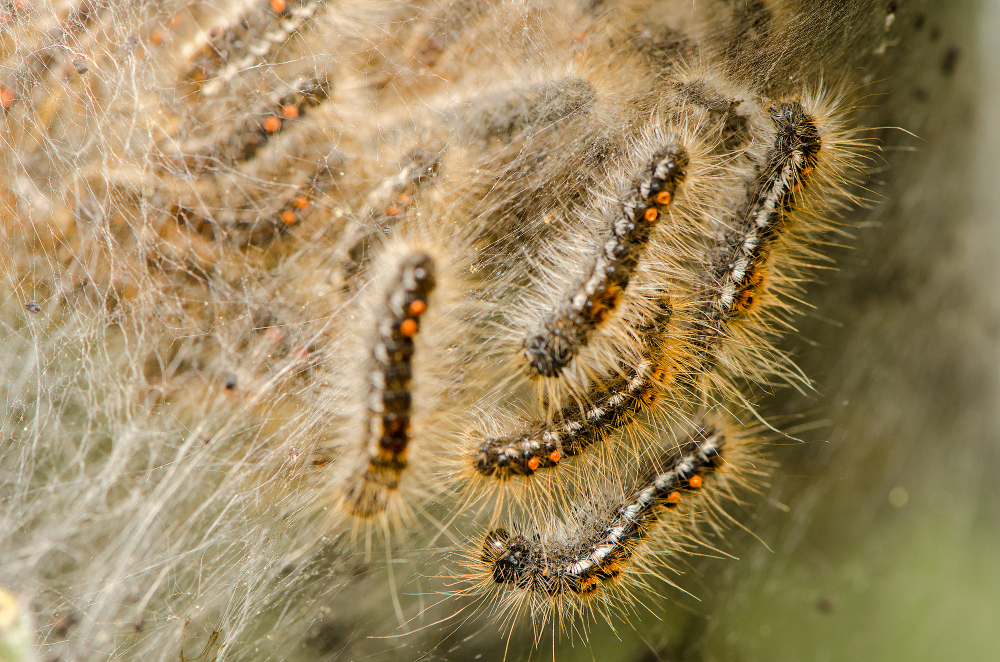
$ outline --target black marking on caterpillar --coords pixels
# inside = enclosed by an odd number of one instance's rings
[[[645,168],[638,173],[628,196],[623,202],[620,212],[612,219],[610,236],[597,250],[586,277],[574,287],[568,303],[545,318],[540,329],[527,337],[523,343],[523,352],[533,376],[556,377],[569,364],[583,346],[588,344],[591,333],[613,314],[641,258],[655,226],[684,180],[689,160],[686,150],[677,144],[659,149]]]
[[[578,522],[578,532],[588,532],[543,545],[540,536],[512,535],[504,529],[493,530],[487,535],[482,550],[481,560],[490,571],[494,584],[512,586],[529,593],[557,596],[568,594],[592,595],[603,585],[619,578],[635,555],[638,545],[647,538],[664,513],[677,507],[686,492],[697,492],[702,488],[705,478],[721,466],[726,438],[723,432],[715,428],[698,429],[681,447],[662,456],[629,498],[618,505],[599,523]]]
[[[481,442],[476,451],[473,462],[476,471],[483,476],[505,480],[515,476],[531,476],[539,470],[557,466],[562,459],[582,454],[590,447],[631,423],[640,412],[648,409],[656,398],[663,372],[655,349],[623,374],[615,374],[603,382],[596,382],[588,391],[583,404],[573,400],[563,408],[557,419],[553,423],[536,425],[527,431],[504,437],[488,438]],[[669,324],[672,313],[670,302],[664,300],[653,320],[639,330],[643,338],[652,338],[651,345],[655,346]]]
[[[715,341],[726,336],[724,324],[750,310],[764,282],[767,263],[772,247],[784,231],[788,214],[794,210],[796,193],[816,166],[822,142],[816,122],[798,102],[788,102],[770,110],[776,130],[775,140],[739,218],[739,225],[726,233],[720,243],[709,272],[714,287],[700,308],[700,319],[694,323],[700,353],[704,356]]]
[[[399,265],[397,280],[389,287],[383,311],[378,319],[374,345],[372,349],[367,408],[369,428],[364,431],[366,464],[345,496],[352,515],[369,519],[385,510],[390,493],[398,488],[401,476],[407,465],[406,454],[410,436],[411,394],[411,361],[414,351],[413,337],[419,332],[419,319],[426,309],[428,297],[435,287],[434,263],[431,257],[421,252],[405,257]]]
[[[269,2],[264,1],[248,9],[235,23],[225,27],[219,26],[213,27],[209,33],[209,40],[191,60],[183,74],[185,78],[197,84],[214,78],[201,89],[202,94],[210,96],[222,91],[222,85],[266,58],[301,28],[305,22],[316,14],[326,0],[285,0],[283,11],[275,11]]]
[[[326,77],[306,77],[288,85],[284,90],[271,94],[267,100],[259,104],[231,129],[226,130],[206,144],[200,141],[191,146],[181,145],[176,154],[167,156],[168,162],[173,162],[195,172],[232,165],[250,160],[275,135],[283,129],[288,122],[300,119],[312,108],[317,106],[328,98],[331,86]]]

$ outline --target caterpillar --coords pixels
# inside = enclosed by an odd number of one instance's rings
[[[172,149],[164,145],[164,165],[178,166],[195,173],[211,169],[226,168],[253,158],[261,148],[289,122],[303,117],[309,109],[318,105],[327,99],[331,85],[327,79],[310,76],[296,81],[273,93],[232,127],[225,128],[207,144],[199,140],[185,142]]]
[[[475,469],[481,476],[504,480],[517,476],[531,476],[537,471],[557,466],[564,459],[582,454],[591,446],[616,433],[633,421],[638,413],[649,409],[655,399],[664,370],[661,340],[670,322],[673,310],[669,300],[661,301],[655,317],[640,330],[643,336],[652,338],[650,351],[634,366],[623,366],[621,372],[593,385],[582,402],[572,402],[563,408],[555,421],[510,435],[483,439],[476,446],[472,460]]]
[[[201,85],[200,94],[211,96],[219,94],[233,78],[267,58],[303,26],[306,21],[314,17],[324,4],[326,0],[269,0],[252,2],[236,21],[226,26],[217,26],[208,31],[208,41],[193,56],[182,75],[193,82]]]
[[[685,177],[689,156],[683,147],[675,144],[658,149],[649,164],[636,177],[637,183],[631,187],[629,195],[622,203],[620,213],[611,218],[611,234],[599,248],[585,278],[573,288],[568,304],[543,320],[541,329],[528,336],[523,343],[525,357],[534,374],[545,377],[556,377],[582,347],[587,344],[590,333],[614,313],[659,219],[673,199]]]
[[[387,289],[383,311],[377,321],[371,355],[367,401],[368,427],[363,431],[364,467],[349,482],[344,495],[345,507],[354,515],[361,518],[371,518],[385,511],[391,494],[398,489],[401,475],[407,466],[406,458],[410,434],[411,401],[410,382],[412,378],[411,359],[414,352],[414,338],[420,330],[420,318],[427,309],[429,296],[435,287],[434,261],[427,254],[417,253],[403,258],[397,268],[397,275]]]

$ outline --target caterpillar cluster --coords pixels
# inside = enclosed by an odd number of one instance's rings
[[[800,377],[777,345],[834,225],[828,216],[850,202],[868,145],[851,125],[852,93],[804,76],[789,84],[743,76],[733,60],[759,47],[752,35],[723,36],[747,17],[730,8],[713,19],[715,4],[694,10],[703,22],[677,23],[670,8],[545,0],[531,5],[469,1],[375,6],[307,0],[248,0],[131,7],[86,1],[51,14],[20,9],[10,20],[25,36],[5,51],[0,83],[7,167],[0,175],[5,239],[31,247],[4,261],[14,297],[62,314],[58,323],[75,330],[83,310],[98,310],[109,325],[85,329],[87,347],[120,343],[137,384],[127,405],[161,425],[160,411],[184,432],[175,470],[186,479],[208,476],[189,495],[163,486],[158,501],[231,523],[230,506],[244,499],[262,523],[261,544],[300,555],[349,529],[381,527],[388,552],[422,535],[425,519],[464,553],[461,591],[546,622],[615,610],[702,541],[736,491],[763,479],[762,440],[722,411],[753,409],[749,388]],[[759,13],[773,39],[791,29],[790,2]],[[118,583],[106,582],[93,623],[112,621]],[[144,606],[168,590],[164,574],[135,601]],[[132,93],[115,81],[123,76],[146,86]],[[78,121],[74,107],[86,108],[95,121]],[[109,41],[126,23],[135,34]]]

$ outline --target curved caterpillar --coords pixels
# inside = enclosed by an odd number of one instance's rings
[[[367,404],[369,428],[363,432],[365,464],[362,470],[352,478],[344,496],[347,509],[355,516],[369,518],[384,512],[390,496],[399,486],[400,477],[407,466],[406,456],[410,435],[411,394],[409,385],[412,377],[411,360],[414,350],[413,338],[418,334],[421,315],[427,310],[428,297],[435,287],[434,261],[427,254],[417,253],[406,257],[400,261],[394,282],[389,285],[383,312],[378,319],[371,355]]]
[[[556,377],[588,342],[590,334],[615,311],[657,223],[685,178],[689,155],[681,145],[669,145],[658,150],[650,162],[637,176],[628,196],[622,203],[620,213],[611,219],[611,235],[599,248],[584,280],[574,288],[565,307],[549,315],[543,320],[541,329],[528,336],[523,343],[523,352],[531,369],[537,376]]]
[[[738,334],[773,333],[759,314],[758,298],[768,289],[781,296],[798,287],[793,278],[803,269],[793,255],[800,249],[789,243],[789,230],[797,230],[803,237],[824,230],[823,224],[803,217],[814,212],[804,205],[803,193],[822,157],[825,143],[836,143],[832,136],[822,136],[817,119],[808,113],[800,102],[793,101],[770,107],[770,116],[775,135],[741,207],[723,223],[719,238],[708,252],[707,281],[689,327],[693,361],[686,373],[696,381],[699,375],[716,376],[736,365],[736,374],[755,375],[763,368],[774,369],[767,356],[768,346],[762,338],[751,356],[738,356],[744,350]],[[772,317],[789,311],[791,307],[778,300],[764,313]],[[844,176],[842,162],[841,170],[823,171],[824,185],[829,186],[829,180]],[[725,352],[737,353],[735,360],[726,356]],[[745,317],[749,324],[740,324]]]
[[[613,605],[616,592],[646,584],[645,573],[657,574],[660,554],[680,552],[697,533],[691,526],[701,519],[711,518],[710,510],[719,508],[719,498],[733,498],[728,473],[738,473],[736,480],[744,482],[753,471],[738,467],[741,441],[716,425],[697,424],[681,443],[647,462],[633,490],[609,503],[576,506],[570,519],[543,530],[495,528],[488,532],[476,554],[469,559],[469,577],[474,583],[471,592],[492,597],[499,611],[513,613],[528,605],[534,621],[544,623],[552,615],[570,619],[589,611],[601,611],[594,604]]]
[[[554,422],[508,436],[488,438],[478,443],[473,458],[473,466],[480,475],[504,480],[517,476],[530,476],[539,470],[557,466],[562,459],[579,455],[632,422],[638,413],[649,408],[655,398],[664,371],[659,340],[665,333],[673,312],[669,300],[663,300],[653,320],[639,330],[644,336],[652,338],[651,347],[639,363],[592,385],[582,402],[574,401],[563,408]]]

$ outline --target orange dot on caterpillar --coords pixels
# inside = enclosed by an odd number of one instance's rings
[[[265,131],[269,133],[276,133],[281,129],[282,121],[279,117],[273,115],[268,117],[263,121],[262,126]]]
[[[411,338],[417,334],[418,329],[418,325],[416,321],[412,319],[405,319],[400,323],[399,330],[401,335],[407,338]]]

